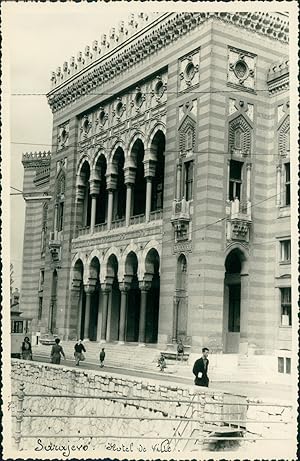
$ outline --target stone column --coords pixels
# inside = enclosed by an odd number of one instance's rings
[[[102,300],[102,312],[101,333],[101,342],[106,342],[107,336],[107,322],[108,312],[109,296],[111,289],[111,287],[106,285],[102,290],[103,295]]]
[[[110,341],[111,331],[111,324],[112,306],[112,290],[109,291],[108,304],[107,320],[106,337],[106,341],[108,342]]]
[[[178,316],[178,308],[179,298],[176,296],[174,296],[173,303],[173,327],[172,338],[172,342],[176,342],[177,340],[177,334]]]
[[[179,159],[177,162],[176,173],[176,199],[177,201],[182,199],[181,189],[182,175],[182,163]]]
[[[57,233],[57,226],[58,210],[58,205],[56,202],[55,206],[54,211],[54,239],[56,239]]]
[[[100,342],[101,340],[102,323],[102,319],[103,315],[102,308],[101,290],[99,289],[98,309],[97,322],[97,342]]]
[[[75,225],[75,236],[77,228],[82,226],[83,222],[83,206],[85,194],[85,185],[80,175],[77,176],[76,185],[76,196],[75,217],[75,221],[74,219]]]
[[[114,191],[110,189],[109,191],[108,189],[108,204],[107,221],[107,229],[110,230],[111,228],[112,221],[113,205],[113,201]]]
[[[91,235],[94,232],[94,228],[96,220],[96,210],[97,196],[99,195],[100,189],[100,181],[97,177],[95,178],[91,178],[89,182],[90,184],[90,193],[92,198],[91,207],[91,216],[90,231]]]
[[[79,294],[78,309],[77,329],[77,339],[81,339],[81,332],[82,314],[82,296],[83,290],[81,289]]]
[[[110,230],[111,228],[112,221],[113,217],[113,209],[114,191],[116,190],[117,184],[117,175],[114,169],[113,169],[108,173],[106,175],[107,185],[108,197],[108,201],[107,222],[107,229]]]
[[[252,164],[248,163],[246,169],[246,183],[247,181],[246,188],[246,197],[247,203],[251,201],[251,165]]]
[[[278,165],[276,169],[276,195],[276,205],[279,206],[280,206],[282,202],[281,198],[282,194],[281,185],[281,165]]]
[[[126,205],[125,220],[125,224],[127,228],[130,224],[131,203],[132,199],[132,184],[128,183],[130,184],[126,184]]]
[[[145,213],[146,223],[150,221],[151,204],[152,192],[152,177],[147,177],[146,180],[146,206]]]
[[[145,152],[145,158],[143,162],[144,164],[144,176],[146,179],[146,201],[145,214],[146,222],[150,221],[151,204],[152,192],[152,178],[155,177],[156,167],[156,156],[149,150]]]
[[[226,200],[228,201],[230,200],[229,196],[230,186],[230,160],[227,160],[227,191]]]
[[[126,162],[126,164],[124,168],[124,181],[127,189],[126,190],[126,202],[125,223],[125,224],[127,228],[130,224],[130,219],[132,203],[132,191],[135,181],[136,172],[136,168],[134,164],[131,159]]]
[[[126,318],[127,302],[128,288],[129,290],[129,284],[128,284],[124,282],[120,284],[119,285],[119,286],[121,293],[120,318],[119,327],[119,343],[123,344],[125,341]]]
[[[249,274],[241,274],[241,290],[240,313],[240,344],[239,353],[244,355],[248,353],[248,321],[249,299]]]
[[[90,320],[91,300],[91,296],[95,289],[95,285],[86,284],[84,287],[86,294],[85,314],[84,331],[84,338],[85,340],[89,340],[89,334]]]
[[[150,287],[148,283],[143,282],[139,282],[141,293],[140,315],[139,322],[139,336],[138,340],[140,344],[140,345],[144,345],[145,341],[146,318],[147,304],[147,293]]]

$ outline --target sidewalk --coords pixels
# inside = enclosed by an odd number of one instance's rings
[[[290,404],[297,398],[293,394],[292,386],[287,385],[267,384],[245,380],[241,381],[230,381],[218,380],[216,375],[209,374],[210,380],[209,390],[216,389],[222,391],[239,395],[243,395],[249,398],[258,399],[268,403],[285,403]],[[179,363],[175,365],[168,366],[164,372],[159,372],[154,363],[151,369],[134,368],[126,366],[115,365],[107,361],[104,368],[100,369],[98,360],[93,358],[88,357],[85,361],[80,363],[79,369],[83,369],[101,370],[112,373],[133,376],[139,378],[143,377],[163,381],[193,385],[194,379],[192,373],[192,366]],[[42,352],[38,352],[37,347],[34,351],[34,356],[38,361],[49,362],[49,355]],[[62,361],[62,365],[71,366],[75,366],[74,360],[67,354],[67,361]]]

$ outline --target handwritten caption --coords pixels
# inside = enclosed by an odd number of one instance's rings
[[[138,452],[143,453],[147,452],[160,453],[169,453],[172,451],[169,438],[157,443],[152,443],[146,446],[139,442],[120,443],[110,442],[110,441],[105,443],[105,448],[107,451],[116,452],[131,453]],[[47,452],[61,452],[62,456],[66,458],[70,457],[73,452],[83,451],[84,453],[90,449],[95,450],[95,448],[89,447],[90,443],[82,444],[71,444],[69,443],[59,444],[51,442],[44,443],[42,439],[38,439],[34,450],[38,452],[44,451]]]

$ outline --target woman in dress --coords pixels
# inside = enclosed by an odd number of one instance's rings
[[[65,360],[65,355],[62,346],[59,345],[61,339],[57,338],[56,337],[55,342],[56,344],[52,346],[51,355],[51,362],[54,364],[60,364],[61,356],[61,354],[64,358]]]
[[[23,342],[22,343],[22,358],[25,360],[32,360],[32,351],[31,344],[29,338],[30,337],[25,337]]]

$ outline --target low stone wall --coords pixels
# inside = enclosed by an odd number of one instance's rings
[[[204,388],[166,383],[161,383],[151,380],[112,375],[107,372],[75,369],[49,364],[12,360],[12,384],[14,393],[18,392],[21,381],[25,384],[24,413],[20,449],[33,449],[37,447],[38,439],[42,440],[43,446],[52,440],[46,435],[56,435],[55,444],[64,444],[59,435],[69,435],[72,442],[88,445],[89,450],[99,449],[107,454],[122,445],[129,446],[131,442],[137,450],[140,444],[148,450],[153,450],[153,446],[167,440],[167,450],[183,450],[188,442],[184,438],[193,434],[200,437],[205,422],[221,421],[223,412],[222,401],[230,399],[230,395]],[[58,398],[63,394],[83,396],[80,398]],[[49,415],[49,417],[28,417],[31,415]],[[122,439],[121,436],[132,436],[134,439]],[[88,397],[108,397],[104,399],[83,398]],[[37,438],[28,438],[25,436],[37,434]],[[178,441],[171,438],[176,435],[182,438]],[[189,422],[183,421],[183,417],[193,419]],[[32,397],[28,394],[39,394],[39,397]],[[53,415],[64,415],[59,419]],[[246,400],[240,397],[239,401]],[[151,440],[144,437],[153,437]],[[133,398],[138,400],[129,401]]]
[[[21,382],[25,383],[24,412],[20,449],[42,452],[54,446],[56,455],[62,446],[66,453],[73,446],[85,451],[82,455],[96,455],[95,451],[112,458],[118,452],[144,454],[160,457],[161,452],[170,453],[182,452],[191,447],[198,450],[202,447],[184,438],[193,437],[201,440],[203,432],[207,426],[212,424],[219,425],[230,420],[258,419],[264,417],[258,412],[273,411],[275,407],[256,409],[245,397],[194,386],[158,382],[154,380],[115,375],[105,371],[82,370],[55,365],[19,360],[12,360],[12,391],[17,394]],[[247,429],[260,436],[273,426],[253,424],[251,428],[247,423]],[[276,409],[278,419],[284,416],[288,421],[289,411]],[[17,397],[13,396],[13,416],[16,416]],[[13,431],[17,419],[13,417]],[[72,394],[71,398],[58,396]],[[122,436],[132,436],[132,438],[122,438]],[[30,393],[39,395],[31,397]],[[182,419],[191,418],[189,422]],[[182,438],[176,441],[175,436]],[[250,407],[245,406],[248,401]]]

